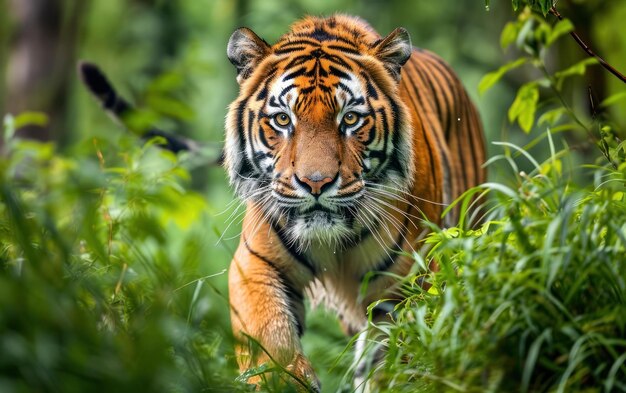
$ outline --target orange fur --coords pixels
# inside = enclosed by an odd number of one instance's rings
[[[357,18],[337,14],[327,19],[309,17],[298,22],[272,47],[246,28],[233,33],[227,54],[239,72],[240,95],[230,106],[226,124],[226,164],[232,183],[247,204],[240,245],[232,262],[229,279],[233,329],[241,344],[237,349],[242,370],[272,359],[317,388],[314,370],[302,352],[299,337],[304,327],[303,295],[308,294],[314,304],[323,303],[337,311],[347,332],[354,334],[367,326],[366,307],[377,299],[400,298],[390,274],[406,276],[414,262],[400,252],[417,249],[426,231],[420,221],[424,218],[441,225],[443,208],[466,189],[484,181],[484,142],[479,117],[458,79],[441,59],[427,51],[411,49],[407,32],[399,28],[383,39],[368,24]],[[246,344],[246,335],[255,338],[267,352],[253,353]],[[364,296],[359,291],[368,279]],[[347,122],[357,118],[354,128]]]

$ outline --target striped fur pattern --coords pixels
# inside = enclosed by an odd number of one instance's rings
[[[307,382],[313,390],[320,389],[312,367],[303,354],[299,339],[304,329],[304,296],[337,311],[347,333],[356,334],[367,326],[366,307],[376,299],[401,299],[391,274],[407,275],[413,262],[406,254],[418,248],[425,233],[423,218],[441,225],[442,209],[465,190],[484,181],[484,144],[480,119],[457,77],[439,57],[427,51],[413,48],[406,30],[399,28],[382,38],[366,22],[354,17],[337,15],[327,18],[308,17],[296,23],[272,46],[244,27],[233,33],[228,46],[228,57],[237,69],[240,94],[230,106],[226,122],[225,164],[232,184],[247,206],[240,243],[230,268],[229,283],[233,330],[242,343],[237,350],[242,370],[269,360],[267,354]],[[268,353],[254,353],[243,342],[246,334],[261,343]]]

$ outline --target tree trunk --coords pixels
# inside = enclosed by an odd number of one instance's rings
[[[80,23],[88,0],[9,0],[9,11],[15,23],[16,28],[9,53],[9,59],[6,75],[6,111],[15,114],[27,110],[45,112],[50,119],[46,126],[29,125],[18,131],[20,136],[43,140],[62,139],[66,131],[68,95],[69,86],[75,74],[76,46]]]

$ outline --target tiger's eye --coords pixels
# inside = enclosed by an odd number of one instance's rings
[[[288,126],[291,122],[290,116],[283,112],[282,112],[275,115],[274,118],[276,122],[279,126],[284,127]]]
[[[354,125],[358,120],[358,116],[356,113],[352,112],[348,112],[344,115],[343,120],[344,124],[348,125],[349,126]]]

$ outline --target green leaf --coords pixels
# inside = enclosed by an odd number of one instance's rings
[[[482,94],[496,83],[508,72],[513,69],[517,68],[522,65],[526,63],[527,59],[525,58],[520,58],[501,67],[497,70],[493,72],[486,74],[481,80],[478,87],[479,93]]]
[[[250,368],[242,372],[235,380],[240,383],[246,383],[250,377],[251,377],[263,374],[271,370],[270,365],[269,367],[268,363],[264,363],[259,366]]]
[[[48,117],[45,113],[41,112],[32,112],[28,111],[21,113],[15,117],[15,129],[19,129],[25,126],[32,125],[42,127],[46,126],[48,123]]]
[[[159,116],[154,110],[138,108],[132,112],[123,116],[123,121],[124,125],[128,127],[131,132],[137,135],[141,135],[146,130],[147,130],[159,121]]]
[[[519,7],[519,0],[512,0],[512,4],[514,11],[517,11]]]
[[[625,99],[626,97],[626,91],[622,92],[620,92],[612,95],[603,100],[600,104],[601,107],[607,107],[612,105],[621,100]]]
[[[575,29],[571,21],[567,19],[565,19],[558,22],[553,28],[546,41],[546,46],[550,46],[553,42],[561,36],[569,33]]]
[[[560,107],[547,111],[540,116],[538,120],[538,124],[541,125],[546,124],[550,125],[554,125],[561,118],[563,114],[567,112],[567,109],[563,107]]]
[[[516,46],[521,49],[525,51],[533,56],[537,56],[537,50],[534,36],[534,31],[536,23],[536,20],[532,18],[528,18],[523,24],[518,34],[516,41]]]
[[[177,100],[161,95],[149,95],[147,98],[147,104],[153,109],[165,115],[182,120],[191,120],[194,116],[194,112],[189,106]]]
[[[520,30],[520,25],[516,22],[510,22],[505,25],[502,31],[500,38],[500,44],[502,48],[505,48],[516,40],[518,34]]]
[[[182,86],[184,82],[184,79],[180,73],[172,72],[169,72],[161,74],[161,75],[149,84],[148,90],[153,93],[168,93],[174,91]]]
[[[554,76],[557,80],[557,88],[559,88],[563,80],[568,77],[576,75],[582,75],[585,73],[587,66],[598,64],[598,61],[594,58],[587,58],[563,70],[556,72]]]
[[[555,159],[551,160],[548,160],[543,163],[540,168],[539,172],[543,175],[547,176],[551,173],[556,176],[561,176],[563,166],[561,160]]]
[[[3,122],[4,133],[3,138],[5,143],[7,143],[13,136],[15,132],[15,121],[14,117],[10,114],[6,114],[4,117]]]
[[[184,194],[177,194],[176,197],[177,203],[170,206],[162,211],[160,216],[161,222],[164,225],[170,222],[174,222],[179,228],[186,230],[190,228],[193,223],[197,222],[201,216],[202,212],[206,210],[207,206],[206,202],[200,195],[193,193],[186,193]]]
[[[524,0],[524,3],[528,4],[531,8],[533,11],[541,12],[545,17],[553,5],[553,0]],[[513,4],[514,10],[517,10],[515,3],[519,3],[519,1],[514,1]]]
[[[553,0],[541,0],[541,10],[544,16],[546,16],[553,5]]]
[[[518,123],[524,132],[529,133],[533,125],[538,101],[539,99],[539,93],[537,83],[531,82],[524,85],[519,89],[516,97],[508,112],[508,118],[510,122],[518,121]]]

